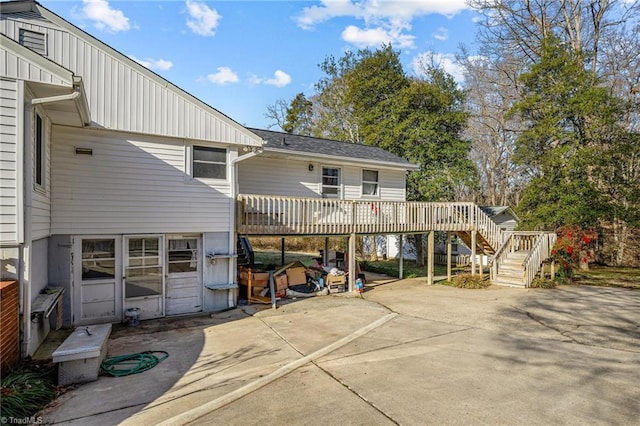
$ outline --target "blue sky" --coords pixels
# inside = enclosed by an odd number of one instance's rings
[[[422,0],[228,1],[173,0],[167,1],[140,0],[136,1],[100,0],[39,0],[42,5],[128,56],[136,60],[183,89],[242,124],[251,127],[266,128],[271,122],[264,117],[268,106],[280,99],[291,100],[299,91],[308,96],[314,95],[313,85],[323,76],[318,66],[329,54],[339,58],[345,51],[368,47],[373,48],[389,42],[399,51],[406,71],[414,73],[415,65],[426,55],[432,55],[449,72],[460,80],[459,70],[453,62],[453,56],[462,42],[473,51],[476,14],[466,6],[466,0]]]

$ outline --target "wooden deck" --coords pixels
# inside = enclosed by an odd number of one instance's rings
[[[236,225],[238,233],[244,235],[265,235],[273,236],[306,235],[395,234],[406,234],[425,233],[431,231],[480,232],[490,245],[496,248],[502,243],[502,232],[478,206],[472,203],[461,202],[445,203],[374,201],[338,200],[314,198],[301,198],[240,194],[238,198]]]

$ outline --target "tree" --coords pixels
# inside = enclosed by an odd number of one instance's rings
[[[285,132],[308,136],[312,134],[313,126],[312,117],[313,119],[313,103],[305,97],[304,93],[298,93],[291,102],[289,107],[286,110],[285,121],[282,128]]]

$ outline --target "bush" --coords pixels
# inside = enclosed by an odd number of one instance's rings
[[[45,406],[57,397],[56,388],[54,384],[55,376],[55,366],[51,365],[44,365],[33,362],[26,362],[17,366],[2,377],[0,395],[1,395],[0,414],[2,418],[7,418],[22,419],[32,417]]]
[[[488,277],[482,277],[479,275],[466,274],[458,274],[453,277],[451,283],[453,287],[461,288],[474,289],[480,289],[488,287],[490,284]]]
[[[544,278],[536,277],[532,282],[530,286],[532,288],[539,288],[548,289],[555,288],[558,284],[558,282],[546,277]]]

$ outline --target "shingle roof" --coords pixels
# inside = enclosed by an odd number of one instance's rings
[[[492,217],[496,216],[505,212],[507,212],[507,210],[511,210],[508,212],[517,220],[519,220],[518,216],[515,213],[511,208],[510,206],[480,206],[480,209],[486,214],[490,217]]]
[[[307,136],[296,135],[287,133],[261,129],[249,128],[250,131],[263,138],[266,142],[264,148],[266,152],[288,152],[300,154],[341,158],[349,160],[359,160],[373,162],[384,163],[406,169],[414,169],[418,167],[398,156],[378,147]]]

